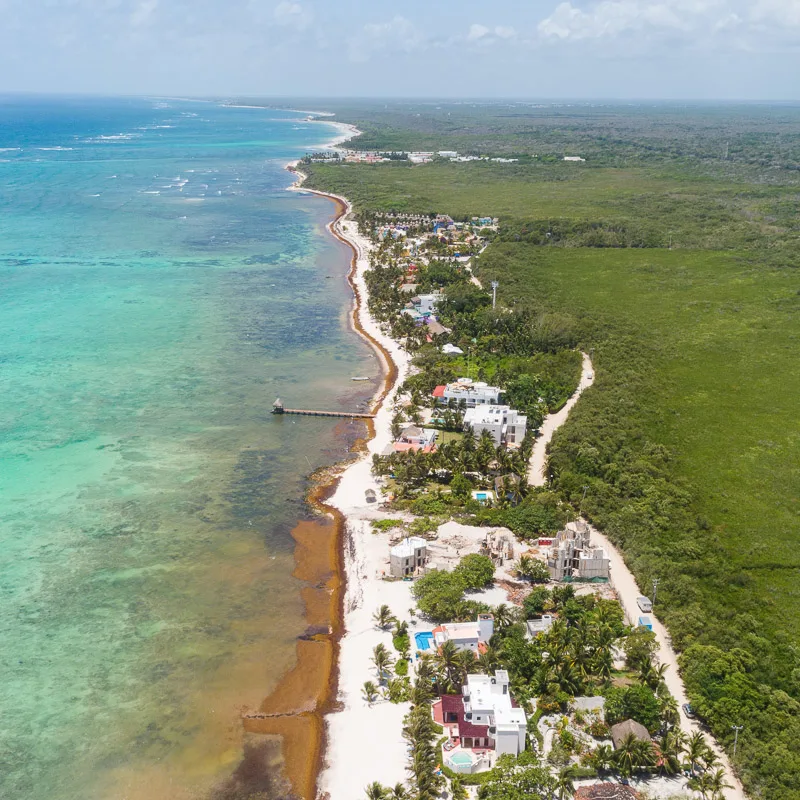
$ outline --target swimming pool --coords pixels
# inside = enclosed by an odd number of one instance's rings
[[[445,755],[444,761],[447,766],[455,772],[461,774],[471,774],[489,766],[487,762],[481,758],[477,759],[468,751],[460,750],[453,753]]]
[[[433,648],[433,634],[430,632],[418,632],[414,634],[417,650],[425,651]]]
[[[485,492],[476,492],[475,498],[479,501],[484,501],[488,500],[488,494]]]

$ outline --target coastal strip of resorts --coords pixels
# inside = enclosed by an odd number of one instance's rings
[[[529,462],[533,441],[544,416],[565,401],[525,395],[520,408],[512,401],[511,382],[478,379],[475,364],[503,358],[502,344],[489,355],[481,348],[475,315],[451,301],[468,290],[481,296],[475,308],[492,309],[498,319],[515,320],[512,310],[498,305],[472,273],[474,262],[500,224],[497,218],[479,217],[457,221],[445,215],[386,213],[360,217],[361,232],[371,240],[370,269],[365,273],[371,317],[414,357],[410,373],[394,399],[391,442],[372,459],[373,481],[356,516],[382,555],[369,563],[388,603],[375,610],[375,648],[363,691],[363,704],[398,703],[408,709],[402,734],[408,742],[408,787],[414,797],[433,799],[448,786],[452,798],[499,797],[524,783],[536,797],[632,800],[648,797],[723,797],[728,784],[715,749],[700,732],[684,733],[691,706],[679,708],[665,681],[665,667],[658,662],[650,598],[638,598],[640,616],[625,614],[611,582],[611,558],[581,517],[531,480]],[[366,790],[372,800],[400,796],[404,790],[373,783]],[[371,734],[390,744],[402,733],[375,729]]]

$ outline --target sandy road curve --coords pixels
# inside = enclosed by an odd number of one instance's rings
[[[683,683],[679,673],[677,656],[672,647],[668,632],[655,615],[651,613],[650,617],[658,645],[657,655],[661,663],[668,665],[664,680],[679,705],[681,728],[688,733],[701,731],[719,759],[731,787],[725,790],[724,796],[728,800],[745,800],[746,796],[740,782],[733,772],[727,756],[703,727],[697,721],[686,717],[682,707],[688,701]],[[584,353],[581,379],[577,389],[560,411],[547,417],[542,426],[540,437],[536,440],[529,464],[529,484],[533,486],[545,485],[546,448],[556,430],[563,425],[582,392],[594,383],[594,368],[588,355]],[[605,548],[610,558],[611,572],[611,584],[616,591],[629,623],[635,623],[641,613],[636,601],[638,596],[651,593],[640,590],[633,575],[626,565],[621,553],[603,534],[590,525],[592,542]]]
[[[546,449],[554,433],[566,420],[571,410],[575,405],[583,391],[594,383],[594,371],[592,363],[587,353],[582,353],[583,358],[580,381],[576,390],[563,407],[557,412],[546,417],[543,422],[539,436],[535,441],[529,462],[528,483],[532,486],[544,486],[546,482],[545,468],[546,464]]]

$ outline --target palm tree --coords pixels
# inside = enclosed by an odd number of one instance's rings
[[[613,656],[609,647],[599,647],[595,650],[594,657],[594,663],[593,667],[597,676],[605,683],[610,681],[613,670]]]
[[[705,755],[709,749],[705,739],[702,733],[696,731],[690,735],[686,743],[685,750],[687,758],[689,759],[691,771],[694,774],[696,770],[697,764]]]
[[[615,752],[615,760],[619,769],[620,774],[626,777],[630,777],[638,764],[638,759],[639,749],[638,744],[640,740],[632,733],[628,733],[621,741]]]
[[[724,788],[733,788],[725,779],[725,773],[722,768],[718,768],[712,773],[710,773],[710,778],[709,785],[712,792],[712,797],[716,800],[724,797]]]
[[[398,782],[389,792],[388,797],[392,800],[407,800],[408,796],[408,791],[402,783]]]
[[[636,767],[646,767],[655,766],[657,759],[657,752],[652,741],[639,740],[636,749]]]
[[[514,616],[514,612],[506,603],[502,603],[494,608],[493,613],[495,625],[499,631],[503,631],[513,623]]]
[[[386,647],[380,642],[373,650],[373,654],[372,661],[378,673],[379,681],[383,684],[384,678],[390,674],[390,668],[392,663],[392,659]]]
[[[530,575],[533,567],[533,557],[526,555],[522,555],[515,566],[518,576],[523,577]]]
[[[450,784],[452,800],[467,800],[468,796],[468,793],[461,779],[457,777],[450,780]]]
[[[390,606],[384,604],[377,610],[373,616],[373,619],[378,627],[387,631],[396,620],[389,607]]]
[[[665,724],[675,726],[679,720],[677,700],[670,694],[665,694],[659,698],[660,710],[660,718]]]
[[[705,771],[707,771],[719,764],[719,759],[710,747],[709,747],[701,757],[702,764]]]
[[[641,683],[648,685],[651,689],[656,690],[658,686],[662,683],[665,675],[668,668],[666,664],[660,664],[656,667],[650,660],[639,664],[639,673],[638,677]]]
[[[478,658],[476,664],[481,671],[486,674],[489,674],[495,670],[500,666],[500,658],[497,649],[488,644]]]
[[[460,652],[458,657],[460,662],[461,670],[459,677],[462,684],[468,674],[476,672],[478,668],[477,663],[477,659],[473,651],[469,650],[465,650]]]
[[[657,765],[661,774],[672,775],[677,774],[680,770],[681,766],[680,757],[683,751],[685,740],[685,735],[678,729],[673,729],[664,736],[658,746],[658,752]]]
[[[387,794],[387,790],[383,785],[376,781],[367,786],[365,789],[365,793],[368,799],[369,800],[385,800]]]
[[[704,773],[698,776],[692,776],[688,782],[688,787],[692,790],[699,793],[703,800],[708,800],[713,797],[714,791],[713,786],[714,780],[709,773]]]
[[[604,772],[610,769],[615,763],[613,748],[609,745],[604,745],[600,744],[594,751],[592,755],[592,763],[598,772]]]
[[[437,659],[439,664],[444,672],[449,684],[455,688],[461,684],[460,677],[463,663],[459,657],[459,652],[454,642],[448,640],[440,647]]]
[[[396,619],[394,621],[395,626],[394,633],[394,637],[408,636],[408,623],[405,621],[400,621]]]
[[[378,688],[372,681],[368,681],[363,684],[362,691],[362,695],[368,704],[372,705],[378,697]]]
[[[561,770],[557,778],[556,787],[557,796],[558,800],[568,800],[573,797],[575,790],[571,772],[569,768]]]

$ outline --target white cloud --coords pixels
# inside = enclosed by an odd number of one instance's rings
[[[540,35],[547,39],[570,39],[575,40],[614,37],[624,33],[647,30],[668,31],[685,31],[692,27],[692,18],[702,12],[703,3],[689,4],[661,2],[646,0],[605,0],[585,11],[572,5],[570,1],[560,3],[550,16],[540,22],[538,28]]]
[[[467,37],[468,41],[476,41],[482,39],[490,33],[490,29],[484,25],[478,24],[472,24],[469,30]]]
[[[750,16],[755,23],[765,23],[791,27],[800,27],[800,0],[758,0],[752,9]]]
[[[552,42],[611,41],[625,37],[629,52],[635,51],[641,54],[658,42],[668,40],[688,47],[705,49],[724,47],[734,50],[761,50],[765,52],[786,44],[793,48],[799,45],[797,30],[800,26],[800,0],[676,0],[602,0],[598,2],[582,2],[578,0],[563,0],[549,15],[538,23],[537,30],[540,40]]]
[[[368,60],[377,53],[410,53],[422,47],[427,41],[425,36],[405,17],[398,15],[387,22],[365,24],[356,35],[349,40],[349,56],[352,61],[363,62]]]
[[[140,27],[149,23],[152,17],[156,11],[158,6],[159,0],[142,0],[133,11],[130,16],[130,24],[134,27]]]
[[[495,35],[499,38],[504,39],[510,39],[516,37],[516,31],[513,27],[507,26],[497,26],[494,30]]]
[[[273,14],[273,19],[277,24],[302,30],[308,27],[313,21],[313,13],[309,10],[305,9],[300,3],[284,0],[275,7]]]
[[[495,43],[499,40],[509,40],[516,37],[516,31],[513,27],[505,26],[498,26],[491,28],[482,24],[475,23],[471,25],[466,36],[467,42],[477,42],[483,45],[489,45]]]

